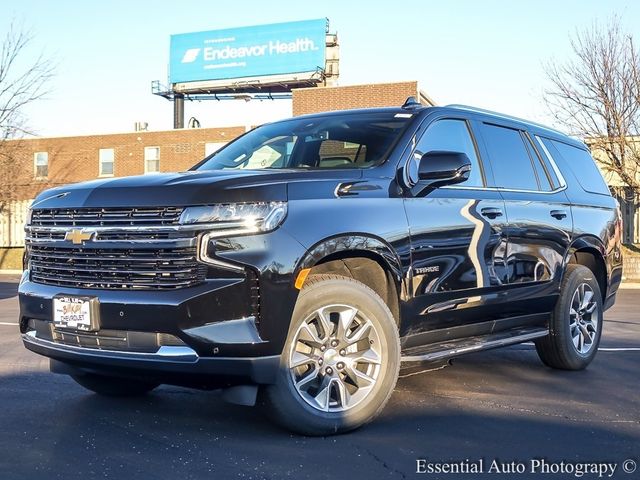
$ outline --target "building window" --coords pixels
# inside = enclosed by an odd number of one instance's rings
[[[207,157],[226,145],[227,142],[206,142],[205,145],[205,157]]]
[[[48,152],[36,152],[34,155],[34,172],[36,178],[48,178]]]
[[[160,157],[160,147],[145,147],[144,154],[145,173],[156,173],[160,171],[159,167]]]
[[[114,149],[99,149],[99,176],[113,176],[114,172]]]

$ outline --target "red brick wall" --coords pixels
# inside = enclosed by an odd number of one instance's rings
[[[114,148],[114,177],[144,174],[144,147],[160,147],[160,170],[164,172],[186,170],[203,158],[205,154],[205,143],[225,143],[244,133],[245,127],[192,129],[69,137],[26,139],[11,142],[15,147],[20,168],[16,175],[19,186],[19,198],[31,198],[43,189],[57,185],[94,179],[99,176],[99,149]],[[34,152],[48,152],[49,164],[48,179],[36,179],[34,175]]]
[[[345,109],[376,107],[401,106],[409,96],[419,97],[417,81],[409,82],[386,83],[333,87],[316,87],[293,90],[293,115],[295,116],[326,111],[331,111]]]

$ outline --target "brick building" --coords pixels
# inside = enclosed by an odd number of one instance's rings
[[[420,90],[416,81],[385,83],[334,87],[314,88],[303,88],[293,90],[293,103],[292,108],[294,116],[319,112],[368,107],[401,106],[409,96],[413,96],[423,104],[433,106],[435,102]]]

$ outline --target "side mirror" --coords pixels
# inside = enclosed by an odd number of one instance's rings
[[[468,179],[471,171],[471,163],[467,155],[461,152],[441,151],[432,151],[423,155],[420,160],[418,168],[418,176],[420,180],[427,181],[431,187],[458,184]]]

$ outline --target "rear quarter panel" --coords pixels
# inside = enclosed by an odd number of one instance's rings
[[[568,165],[566,160],[557,151],[552,149],[550,153],[564,176],[567,184],[566,193],[571,205],[573,220],[573,233],[571,245],[565,262],[567,262],[573,252],[580,248],[594,248],[601,252],[605,262],[607,273],[606,290],[603,294],[605,306],[611,306],[622,279],[622,267],[623,263],[621,245],[622,225],[617,202],[612,196],[588,192],[584,190],[577,179],[575,171]],[[544,137],[553,138],[544,131],[539,134]],[[567,141],[562,138],[557,139],[561,141]]]

